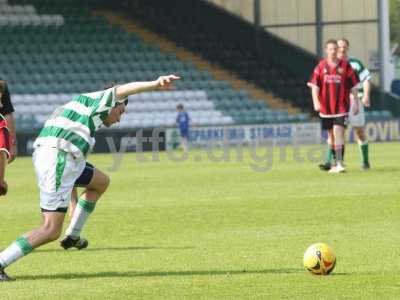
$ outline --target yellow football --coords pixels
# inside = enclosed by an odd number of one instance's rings
[[[327,245],[323,243],[317,243],[308,247],[304,255],[303,262],[304,266],[307,270],[313,274],[318,275],[326,275],[330,274],[333,270],[335,266],[336,262],[336,257],[332,249]]]

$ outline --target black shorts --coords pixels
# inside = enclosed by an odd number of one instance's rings
[[[322,130],[329,130],[333,129],[334,125],[342,126],[346,128],[348,123],[348,117],[346,116],[340,116],[342,117],[324,118],[321,117],[321,122]]]
[[[91,164],[87,162],[86,163],[85,168],[79,177],[75,182],[74,186],[77,187],[86,187],[90,182],[93,177],[95,167]]]

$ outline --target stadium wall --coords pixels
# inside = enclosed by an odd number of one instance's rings
[[[228,11],[239,16],[252,23],[254,22],[254,0],[246,0],[244,1],[240,0],[210,0],[208,1],[222,7]]]
[[[338,38],[345,37],[349,39],[351,43],[351,54],[360,59],[373,70],[377,70],[378,48],[379,44],[378,27],[378,0],[336,0],[334,1],[322,1],[321,13],[320,17],[323,24],[322,41],[332,38]],[[269,32],[279,37],[316,55],[318,50],[317,47],[317,23],[316,0],[282,0],[278,1],[274,0],[260,0],[260,26]],[[210,2],[254,24],[255,22],[255,15],[254,0],[207,0]],[[380,76],[375,76],[374,80],[378,80]]]

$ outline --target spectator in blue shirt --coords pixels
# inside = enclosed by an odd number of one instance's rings
[[[182,149],[186,152],[188,151],[188,139],[190,123],[190,118],[188,114],[184,109],[184,107],[181,103],[177,105],[177,110],[178,114],[176,120],[177,126],[178,124],[181,140],[181,145]]]

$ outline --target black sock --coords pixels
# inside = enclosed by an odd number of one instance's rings
[[[343,156],[344,152],[343,145],[339,145],[341,146],[336,146],[335,148],[336,158],[336,162],[338,163],[342,163],[343,161]]]
[[[345,149],[345,145],[342,145],[342,161],[344,161]]]

